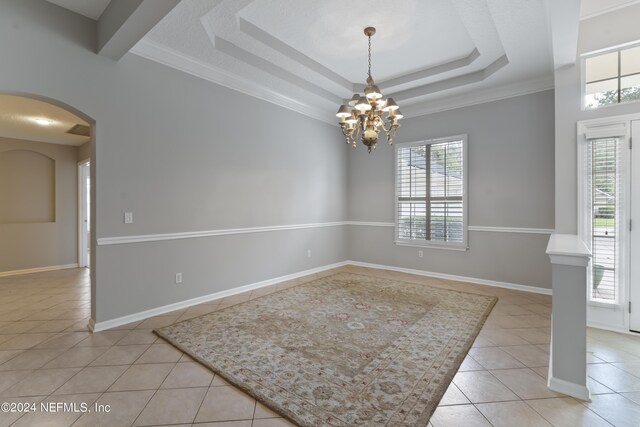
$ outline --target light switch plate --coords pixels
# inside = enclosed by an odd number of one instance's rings
[[[133,213],[131,212],[125,212],[124,215],[124,222],[125,224],[129,224],[133,223]]]

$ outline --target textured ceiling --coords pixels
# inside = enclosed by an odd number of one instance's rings
[[[97,20],[104,11],[110,2],[110,0],[45,0],[47,1],[77,13],[94,20]]]
[[[640,0],[581,0],[581,6],[580,13],[581,19],[586,19],[605,13],[618,9],[630,6],[634,4],[640,3]]]
[[[19,96],[5,95],[0,94],[0,137],[11,138],[59,144],[79,146],[89,141],[89,137],[68,134],[67,131],[77,124],[88,125],[85,121],[71,113],[59,107],[49,103]],[[49,124],[45,126],[37,124],[36,119],[48,120]]]
[[[553,83],[553,61],[544,0],[350,0],[182,0],[132,51],[137,54],[323,120],[332,121],[339,102],[362,89],[367,69],[367,39],[362,33],[364,26],[373,25],[378,30],[372,41],[372,73],[385,95],[397,98],[405,115],[409,116],[551,88]]]

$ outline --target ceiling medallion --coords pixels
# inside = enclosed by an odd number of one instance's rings
[[[369,154],[376,146],[380,129],[385,132],[387,141],[391,144],[399,126],[398,121],[403,117],[398,106],[392,98],[385,98],[375,84],[371,74],[371,38],[377,30],[373,27],[364,28],[364,33],[368,38],[368,74],[364,95],[354,94],[348,104],[341,105],[336,115],[339,119],[339,123],[347,144],[351,144],[356,149],[358,139],[367,147]]]

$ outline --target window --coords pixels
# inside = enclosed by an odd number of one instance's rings
[[[592,260],[592,275],[591,299],[598,299],[616,302],[616,261],[617,257],[616,238],[616,210],[618,191],[618,176],[617,172],[618,156],[617,139],[608,138],[592,140],[589,152],[591,193],[591,217],[592,221],[591,232]]]
[[[586,57],[584,61],[585,89],[585,108],[593,108],[615,104],[640,100],[640,45],[599,54]]]
[[[466,249],[467,240],[466,193],[466,135],[460,136],[396,145],[396,243],[401,244],[425,246],[436,246],[462,249]]]
[[[623,299],[622,291],[625,280],[625,246],[628,239],[626,202],[628,187],[626,183],[628,166],[628,154],[626,134],[626,125],[609,125],[585,127],[584,142],[580,146],[581,171],[579,178],[582,187],[580,223],[581,232],[592,253],[588,275],[589,291],[589,300],[596,303],[619,304]]]

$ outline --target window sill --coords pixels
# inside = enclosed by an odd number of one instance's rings
[[[457,251],[466,251],[470,248],[465,244],[440,244],[425,242],[417,242],[409,241],[398,240],[394,241],[395,245],[400,246],[415,247],[431,249],[439,249]]]
[[[606,302],[602,300],[589,300],[587,305],[594,307],[598,307],[616,310],[623,310],[625,305],[614,302]]]

